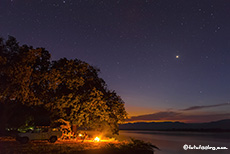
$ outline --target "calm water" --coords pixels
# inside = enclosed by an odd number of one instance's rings
[[[148,131],[127,131],[121,130],[120,133],[121,138],[127,138],[131,137],[137,139],[139,139],[150,142],[154,145],[155,145],[161,149],[161,151],[155,151],[155,154],[218,154],[230,154],[230,133],[210,133],[188,132],[170,132]],[[215,151],[210,149],[208,150],[184,150],[183,147],[185,144],[193,146],[193,145],[197,146],[201,145],[201,146],[218,147],[226,147],[229,149],[227,150],[215,150]]]

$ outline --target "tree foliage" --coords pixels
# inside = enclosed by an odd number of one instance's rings
[[[31,107],[38,106],[50,111],[50,118],[54,121],[61,118],[68,121],[72,124],[82,127],[102,129],[105,127],[111,129],[114,133],[118,133],[118,124],[126,119],[126,112],[124,108],[124,103],[120,97],[113,91],[108,90],[105,81],[97,75],[100,71],[100,70],[78,59],[70,60],[63,58],[56,61],[51,61],[51,54],[43,48],[34,49],[34,48],[26,45],[20,46],[16,39],[13,37],[9,37],[7,41],[0,39],[0,101],[3,103],[8,103],[23,104]]]

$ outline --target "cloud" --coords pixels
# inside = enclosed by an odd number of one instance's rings
[[[159,112],[152,114],[142,115],[138,116],[134,116],[129,119],[127,119],[127,122],[139,122],[162,121],[177,121],[193,123],[206,122],[216,121],[226,119],[230,119],[230,113],[223,113],[205,114],[198,114],[200,115],[194,114],[186,114],[182,112],[179,112],[168,111],[164,112]]]
[[[226,119],[230,119],[230,113],[218,113],[220,114],[216,113],[218,114],[212,114],[196,115],[186,115],[181,117],[181,121],[185,121],[190,123],[194,123],[207,122],[216,121]]]
[[[211,105],[199,106],[194,106],[187,108],[181,110],[181,111],[185,111],[196,110],[207,108],[210,108],[223,106],[230,105],[230,103],[224,103],[220,104]]]
[[[169,119],[171,117],[176,117],[180,115],[182,113],[177,112],[169,111],[165,112],[159,112],[152,114],[142,115],[138,116],[134,116],[127,120],[130,121],[135,121],[142,120],[140,121],[147,120],[145,121],[152,120],[160,120]]]

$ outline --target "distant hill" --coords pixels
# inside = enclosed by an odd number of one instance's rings
[[[230,131],[230,119],[224,119],[226,120],[214,121],[216,122],[200,123],[191,123],[173,122],[149,122],[151,123],[146,122],[128,123],[120,125],[119,129],[120,128],[122,130],[150,130],[175,131]]]

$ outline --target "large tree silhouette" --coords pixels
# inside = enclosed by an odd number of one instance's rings
[[[118,124],[126,119],[126,113],[122,99],[113,91],[108,90],[105,81],[97,75],[100,71],[100,70],[78,59],[70,60],[63,58],[59,60],[51,62],[50,57],[51,57],[50,53],[43,48],[34,49],[34,48],[26,45],[20,46],[16,39],[13,37],[9,37],[7,41],[0,39],[0,97],[1,105],[4,105],[4,113],[0,114],[4,124],[2,127],[6,127],[9,122],[9,114],[10,109],[15,109],[11,104],[22,104],[30,107],[34,109],[36,107],[43,108],[50,112],[50,117],[53,121],[60,118],[68,121],[72,124],[78,127],[84,127],[98,129],[109,129],[116,133],[118,132]]]

